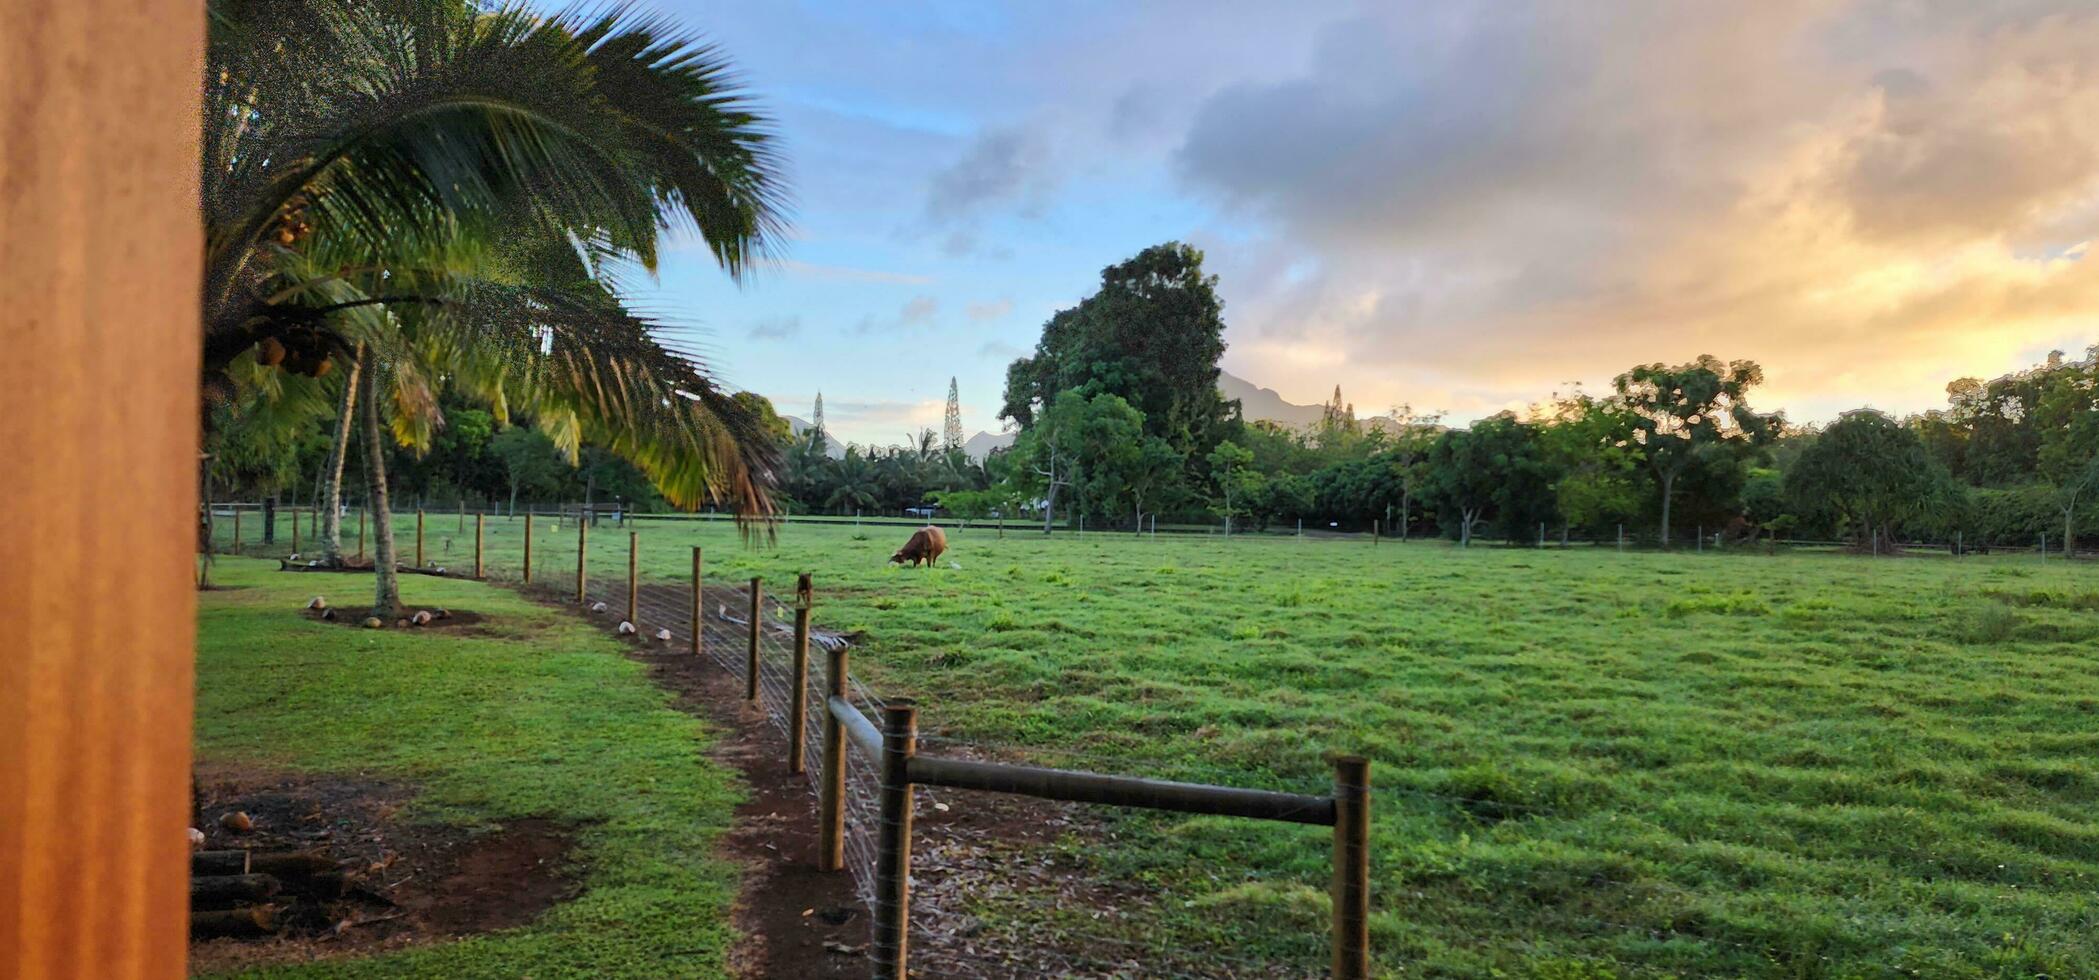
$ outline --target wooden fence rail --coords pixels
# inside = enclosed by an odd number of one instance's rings
[[[844,865],[845,809],[842,801],[848,742],[881,771],[881,784],[871,956],[875,978],[901,980],[908,976],[912,790],[919,785],[997,792],[1052,800],[1259,819],[1333,827],[1331,972],[1339,980],[1360,980],[1369,976],[1369,765],[1356,756],[1333,756],[1334,794],[1317,796],[932,756],[917,754],[916,705],[896,699],[884,704],[880,730],[845,697],[849,663],[845,649],[831,650],[827,685],[819,821],[819,870],[836,871]]]

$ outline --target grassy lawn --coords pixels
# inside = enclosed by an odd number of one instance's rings
[[[421,789],[406,818],[475,827],[523,817],[546,817],[579,825],[584,892],[527,927],[380,957],[277,968],[261,975],[293,977],[699,977],[724,976],[736,872],[711,853],[739,795],[731,775],[702,756],[710,737],[699,722],[677,711],[603,633],[487,585],[410,576],[403,584],[409,601],[472,610],[494,617],[489,637],[369,631],[306,621],[296,613],[315,591],[346,607],[371,584],[368,577],[281,574],[260,562],[221,560],[214,580],[237,588],[202,594],[196,739],[200,761],[241,763],[318,773],[348,773],[408,780]]]
[[[1649,554],[1253,539],[955,533],[950,567],[914,572],[882,564],[906,535],[896,528],[786,527],[775,550],[745,550],[727,525],[641,522],[645,577],[682,580],[697,542],[716,581],[762,574],[779,591],[802,569],[816,573],[820,624],[870,632],[855,669],[879,691],[920,697],[922,724],[944,736],[1026,745],[1043,762],[1318,792],[1328,750],[1362,751],[1375,761],[1374,946],[1386,967],[1426,976],[2099,976],[2099,567],[2022,557],[1874,559],[1835,555]],[[1322,831],[1225,820],[1118,817],[1116,841],[1088,852],[1103,872],[1146,879],[1173,897],[1150,910],[1158,936],[1318,964],[1329,844]],[[543,576],[572,575],[575,539],[544,522],[538,542]],[[593,533],[593,576],[624,576],[626,535],[606,526]],[[490,520],[491,564],[516,566],[519,524]],[[986,917],[1053,915],[1019,904],[982,910]]]

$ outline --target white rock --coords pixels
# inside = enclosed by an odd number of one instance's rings
[[[314,610],[324,610],[329,607],[324,597],[317,595],[309,603],[307,608]]]
[[[668,628],[663,628],[658,630],[655,636],[657,640],[668,644],[673,639],[673,635]]]
[[[421,626],[426,625],[432,621],[433,617],[432,613],[427,610],[423,610],[416,612],[411,618],[412,625]]]
[[[622,620],[618,625],[617,633],[622,636],[635,634],[637,631],[635,626],[630,622]]]
[[[607,611],[607,604],[601,601],[593,603],[590,607],[590,611],[594,613],[602,613]]]
[[[201,849],[206,842],[206,838],[203,832],[196,828],[192,827],[188,829],[188,837],[189,843],[192,849]]]

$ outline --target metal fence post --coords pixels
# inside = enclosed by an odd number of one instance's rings
[[[916,730],[915,706],[892,702],[883,709],[883,755],[880,785],[880,821],[875,881],[874,930],[871,953],[875,976],[887,980],[907,980],[911,829],[913,816],[910,762],[915,752]]]
[[[812,575],[805,572],[798,577],[792,675],[792,693],[790,698],[788,771],[792,774],[803,774],[806,768],[806,730],[809,677],[809,637],[813,598]]]
[[[691,636],[691,651],[696,657],[704,652],[703,625],[704,627],[702,590],[703,572],[703,555],[701,546],[692,546],[692,572],[690,622]]]
[[[474,578],[478,580],[483,578],[485,573],[484,552],[485,526],[485,514],[477,512],[475,516],[474,567]]]
[[[818,867],[820,871],[834,872],[844,869],[844,824],[845,772],[847,747],[843,725],[830,709],[827,700],[824,715],[820,790]],[[841,647],[828,650],[827,690],[829,695],[848,702],[848,650]]]
[[[230,553],[237,555],[242,551],[242,513],[237,505],[232,508],[233,518],[233,538]]]
[[[630,531],[629,538],[629,553],[627,567],[627,588],[626,621],[639,627],[638,616],[638,532]]]
[[[763,608],[763,577],[753,576],[749,582],[748,646],[746,670],[746,701],[756,703],[759,698],[759,686],[761,619]]]
[[[585,560],[587,553],[587,522],[579,520],[577,526],[578,552],[575,581],[576,601],[581,604],[587,601],[586,590],[587,577]]]
[[[1332,759],[1335,774],[1334,795],[1335,810],[1332,895],[1333,923],[1331,975],[1338,980],[1365,980],[1369,975],[1369,762],[1362,757],[1339,756]]]
[[[417,508],[416,515],[415,555],[414,563],[416,568],[421,568],[425,566],[425,511],[421,508]]]
[[[535,516],[532,506],[528,504],[528,509],[524,525],[522,583],[527,586],[532,585],[533,557],[532,551],[533,545],[532,539]]]

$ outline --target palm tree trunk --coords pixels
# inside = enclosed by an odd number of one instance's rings
[[[343,390],[339,398],[336,430],[325,475],[323,502],[325,510],[322,528],[325,561],[332,565],[342,565],[341,519],[342,483],[351,431],[357,422],[353,412],[356,405],[356,395],[364,365],[363,346],[360,342],[345,376]]]
[[[362,408],[368,467],[368,495],[371,505],[376,541],[374,554],[375,598],[372,615],[390,623],[400,611],[398,572],[387,492],[383,435],[377,405],[376,372],[367,372],[363,380],[365,391]]]

